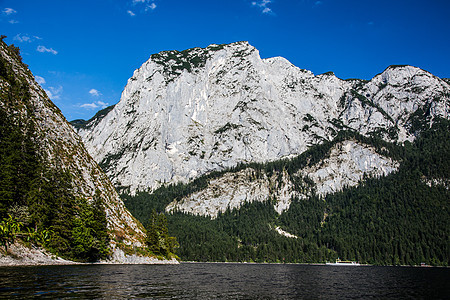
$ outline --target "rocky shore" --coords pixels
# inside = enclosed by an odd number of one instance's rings
[[[63,265],[86,264],[88,263],[73,262],[53,255],[44,249],[35,247],[29,248],[17,242],[8,247],[7,253],[2,249],[0,252],[0,267],[7,266],[26,266],[49,265]],[[170,260],[165,259],[163,260],[153,257],[145,257],[134,255],[126,255],[121,249],[115,249],[110,260],[105,260],[94,264],[179,264],[179,262],[174,258]]]

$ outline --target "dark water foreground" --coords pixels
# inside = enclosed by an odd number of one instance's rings
[[[450,269],[442,268],[384,267],[363,266],[359,267],[330,266],[249,264],[185,263],[180,265],[83,265],[27,267],[0,267],[0,299],[29,298],[39,297],[46,298],[91,298],[116,299],[139,298],[168,299],[330,299],[390,298],[405,299],[450,299]]]

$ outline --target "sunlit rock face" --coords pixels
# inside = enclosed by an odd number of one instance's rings
[[[385,176],[397,170],[400,163],[380,154],[371,146],[350,140],[335,144],[323,160],[311,166],[301,169],[291,176],[286,172],[275,172],[269,176],[263,171],[261,175],[255,177],[256,170],[250,168],[237,172],[226,173],[217,179],[210,180],[207,187],[184,198],[171,202],[166,208],[167,212],[179,211],[190,214],[206,216],[216,218],[219,213],[223,213],[228,209],[240,208],[245,202],[265,201],[272,199],[274,209],[280,214],[289,208],[293,197],[303,199],[313,195],[324,196],[328,194],[340,191],[345,187],[352,187],[357,185],[366,177],[376,177]],[[294,181],[300,181],[305,177],[310,177],[312,184],[301,193],[295,188]]]
[[[79,132],[89,152],[105,171],[115,186],[128,188],[131,193],[141,190],[152,190],[164,183],[185,182],[213,170],[219,170],[247,162],[264,162],[300,154],[311,146],[333,138],[341,130],[355,130],[364,135],[376,134],[386,140],[400,142],[414,139],[414,132],[410,130],[412,114],[419,110],[424,110],[431,121],[436,116],[448,118],[450,86],[444,81],[421,69],[409,66],[392,66],[369,81],[357,80],[342,80],[330,73],[315,76],[312,72],[298,68],[282,57],[261,59],[257,50],[246,42],[238,42],[227,45],[211,45],[205,48],[195,48],[183,51],[167,51],[152,55],[130,78],[119,102],[104,118],[94,120]]]

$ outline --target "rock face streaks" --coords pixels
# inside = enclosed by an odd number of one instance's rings
[[[254,169],[248,168],[236,173],[225,173],[225,175],[210,181],[207,188],[176,201],[172,202],[166,207],[166,211],[171,212],[175,210],[197,215],[208,216],[215,218],[220,213],[224,213],[227,209],[239,208],[244,202],[265,201],[270,198],[274,200],[274,209],[280,214],[289,208],[292,197],[305,198],[313,194],[323,196],[327,194],[339,191],[346,187],[356,186],[366,176],[375,177],[384,176],[398,169],[399,163],[379,154],[372,147],[349,140],[337,144],[332,147],[328,156],[318,163],[300,170],[290,177],[285,171],[280,175],[276,172],[269,177],[265,172],[257,179],[253,178]],[[295,190],[293,181],[296,179],[300,180],[305,177],[309,177],[314,184],[301,193]]]
[[[450,87],[446,82],[421,69],[410,66],[392,66],[369,81],[359,80],[342,80],[330,73],[315,76],[309,71],[300,69],[281,57],[261,59],[257,50],[246,42],[239,42],[226,45],[211,45],[205,48],[195,48],[183,51],[167,51],[152,55],[130,78],[119,103],[100,120],[92,120],[93,125],[79,130],[89,152],[103,168],[115,186],[128,188],[131,193],[141,190],[152,190],[164,183],[185,182],[207,172],[233,166],[241,162],[264,162],[300,154],[311,146],[333,138],[340,129],[352,129],[364,135],[377,134],[386,140],[400,142],[414,139],[414,133],[410,129],[412,115],[418,110],[424,110],[431,120],[437,116],[448,118]],[[328,184],[324,191],[338,189]]]

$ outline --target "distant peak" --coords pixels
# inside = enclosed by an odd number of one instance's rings
[[[183,56],[183,54],[185,54],[193,52],[197,53],[198,52],[213,51],[217,51],[230,47],[240,47],[244,46],[246,47],[255,48],[254,47],[250,45],[248,41],[237,41],[239,42],[234,42],[227,44],[211,44],[204,48],[198,47],[189,48],[181,51],[175,50],[167,50],[161,51],[158,53],[152,54],[152,58],[157,56],[161,56],[174,55]]]
[[[318,76],[335,76],[334,72],[333,71],[329,71],[324,73],[323,73]]]
[[[398,71],[404,70],[418,72],[418,71],[423,72],[429,73],[429,72],[418,67],[413,66],[409,65],[391,65],[387,67],[383,72]]]
[[[248,56],[258,51],[246,41],[240,41],[228,44],[212,44],[204,48],[196,47],[187,49],[182,51],[174,50],[162,51],[150,56],[151,61],[161,66],[164,74],[168,76],[167,82],[169,82],[186,70],[191,73],[204,66],[207,60],[214,56],[216,51],[224,50],[234,55],[232,56],[238,56],[243,57]]]

